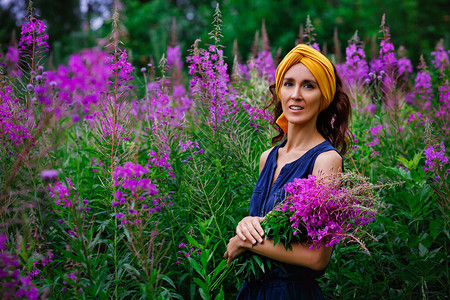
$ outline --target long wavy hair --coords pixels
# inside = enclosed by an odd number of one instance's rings
[[[317,119],[316,126],[320,134],[332,144],[335,148],[339,150],[342,155],[346,154],[350,145],[350,141],[349,137],[350,133],[349,126],[349,122],[351,115],[351,104],[349,98],[343,89],[342,82],[333,65],[336,76],[336,91],[332,102],[326,109],[320,112]],[[286,137],[282,129],[276,123],[276,121],[282,112],[282,107],[281,102],[276,93],[276,87],[274,82],[269,88],[269,90],[272,96],[265,109],[269,109],[273,107],[272,111],[274,119],[272,126],[277,130],[278,134],[271,139],[273,146]]]

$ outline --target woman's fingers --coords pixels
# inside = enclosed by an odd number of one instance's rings
[[[239,223],[236,229],[236,232],[239,238],[244,241],[248,240],[249,241],[254,245],[257,241],[261,243],[263,240],[264,232],[260,224],[260,223],[262,219],[261,217],[246,217],[240,222]]]
[[[239,225],[236,229],[236,233],[237,235],[241,240],[246,241],[247,239],[244,234],[243,234],[240,226]]]
[[[250,247],[249,242],[242,242],[238,236],[234,236],[236,237],[231,238],[227,246],[227,249],[225,253],[224,252],[224,257],[227,261],[228,266],[234,259],[235,259],[244,253]]]
[[[249,241],[253,244],[255,244],[258,237],[258,235],[254,233],[252,235],[251,229],[253,229],[252,227],[248,228],[247,225],[244,225],[237,229],[237,233],[239,237],[243,237],[244,238],[240,238],[244,241]],[[255,230],[252,231],[256,232]]]
[[[249,240],[253,243],[251,244],[256,244],[256,240],[257,241],[261,243],[263,241],[261,236],[259,233],[255,228],[255,224],[252,223],[250,226],[246,227],[247,231],[247,235],[246,236],[250,235],[250,239]]]
[[[263,219],[262,217],[258,217],[254,219],[253,220],[253,224],[255,229],[259,234],[262,238],[264,235],[264,231],[261,225],[261,223]]]

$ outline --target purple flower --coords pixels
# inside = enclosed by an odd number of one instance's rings
[[[183,85],[176,85],[174,86],[173,87],[173,92],[172,94],[174,98],[180,98],[184,95],[186,91]]]
[[[384,68],[384,66],[382,60],[378,59],[372,59],[370,62],[370,68],[369,78],[373,79],[372,78],[372,77],[375,78],[374,75],[380,73]],[[370,75],[371,73],[372,75],[371,77]]]
[[[381,124],[374,127],[370,127],[370,131],[372,136],[374,136],[378,135],[378,134],[381,130],[384,127],[381,125]]]
[[[120,215],[115,216],[122,221],[120,225],[127,224],[132,224],[136,225],[140,223],[143,216],[147,217],[148,215],[160,210],[159,205],[158,197],[155,197],[158,192],[156,185],[152,183],[150,179],[145,177],[150,171],[149,169],[140,165],[129,162],[127,162],[122,166],[116,167],[114,174],[114,184],[117,188],[117,189],[114,195],[115,200],[111,203],[115,207],[117,207],[121,210]]]
[[[174,68],[181,69],[183,65],[183,63],[181,59],[181,55],[180,46],[178,45],[174,47],[170,47],[170,45],[167,50],[167,64],[168,68]]]
[[[56,93],[56,98],[59,102],[55,104],[62,106],[70,105],[72,108],[63,112],[69,117],[76,113],[82,120],[82,116],[91,126],[94,122],[95,116],[100,109],[98,106],[108,88],[107,83],[112,74],[110,66],[106,65],[105,61],[107,57],[106,53],[96,50],[87,49],[70,56],[69,61],[67,65],[60,65],[56,71],[48,72],[47,78],[48,86],[48,91],[52,94]]]
[[[114,131],[114,135],[116,137],[114,138],[127,140],[128,136],[127,137],[128,132],[127,131],[122,125],[118,124],[114,124],[112,119],[113,118],[109,117],[106,119],[101,119],[101,126],[102,136],[105,137],[111,137],[111,139]]]
[[[414,122],[412,121],[419,120],[423,120],[422,116],[420,112],[416,112],[418,113],[414,113],[410,115],[407,121],[407,123]],[[416,127],[417,129],[417,126]]]
[[[384,65],[393,65],[397,63],[397,59],[395,57],[394,50],[394,46],[391,42],[384,40],[383,39],[380,43],[380,55],[379,57]]]
[[[26,140],[31,140],[32,142],[32,137],[25,125],[25,121],[29,118],[26,112],[18,109],[18,98],[14,98],[12,88],[9,84],[2,91],[0,88],[0,126],[2,133],[3,137],[3,142],[8,141],[12,142],[16,146],[23,145]]]
[[[299,231],[303,233],[307,233],[308,239],[312,242],[312,246],[319,246],[323,244],[327,246],[337,244],[346,237],[351,237],[357,230],[357,226],[369,223],[373,220],[375,210],[371,209],[373,205],[372,199],[358,197],[356,192],[346,187],[341,188],[338,179],[327,181],[318,181],[315,176],[309,174],[308,178],[296,179],[285,186],[286,197],[284,202],[280,203],[281,210],[276,210],[278,214],[287,215],[291,221],[292,234],[298,235]],[[366,207],[370,209],[361,210],[361,207]]]
[[[18,49],[12,46],[9,46],[5,58],[7,62],[11,65],[17,65],[17,64],[19,60],[19,53]]]
[[[273,118],[271,114],[267,111],[258,107],[259,106],[253,106],[249,104],[244,101],[241,101],[241,105],[244,109],[248,115],[249,125],[250,126],[255,127],[257,130],[260,126],[261,128],[260,122],[266,122],[271,123]]]
[[[66,277],[72,280],[76,280],[77,279],[76,275],[71,272],[71,273],[65,275]]]
[[[368,104],[364,110],[367,112],[368,112],[373,115],[375,114],[376,110],[376,105],[374,104]]]
[[[47,52],[49,51],[49,47],[47,43],[48,36],[45,31],[45,25],[43,21],[33,18],[27,23],[22,24],[21,35],[19,43],[19,52],[24,54],[28,48],[29,54],[33,51],[33,48],[37,49],[35,53],[40,53],[41,49]]]
[[[191,63],[189,69],[189,74],[193,75],[190,84],[190,89],[192,95],[200,98],[206,104],[209,111],[208,122],[213,131],[216,131],[220,125],[228,120],[228,115],[233,114],[232,108],[236,106],[236,102],[228,96],[229,92],[228,86],[229,76],[227,73],[227,65],[223,59],[223,50],[217,49],[213,46],[209,46],[209,51],[202,49],[199,50],[200,54],[194,56],[188,57],[187,61]],[[218,56],[211,56],[216,53]],[[226,103],[229,99],[230,104]]]
[[[445,51],[445,50],[441,42],[440,41],[436,47],[434,52],[431,52],[431,56],[433,57],[433,61],[432,62],[435,68],[440,70],[444,70],[449,64],[449,55],[450,51]]]
[[[7,69],[7,73],[13,77],[20,77],[22,73],[19,68],[19,52],[17,48],[13,46],[9,46],[5,58]],[[4,63],[0,63],[1,66]]]
[[[39,295],[38,290],[31,281],[31,277],[37,272],[31,270],[30,274],[22,276],[19,270],[21,266],[15,257],[15,256],[10,253],[6,252],[0,252],[0,276],[2,280],[2,299],[38,299]]]
[[[8,240],[6,235],[1,233],[0,234],[0,250],[2,250],[2,251],[6,249],[7,241]]]
[[[180,148],[182,152],[185,152],[191,149],[200,149],[200,148],[197,141],[196,140],[193,142],[190,140],[185,141],[187,142],[183,142],[180,140],[179,142]]]
[[[54,179],[58,177],[58,171],[56,170],[45,170],[41,171],[41,177],[44,179]]]
[[[369,69],[366,60],[366,56],[361,44],[356,35],[348,42],[350,43],[346,50],[346,57],[345,68],[342,76],[348,80],[349,85],[362,84],[365,79]]]
[[[248,63],[249,73],[253,69],[257,70],[259,76],[261,76],[265,78],[270,82],[274,81],[275,80],[275,76],[276,68],[274,65],[274,63],[272,55],[270,51],[263,50],[258,53],[255,59],[250,60],[249,65]]]
[[[80,121],[80,116],[77,114],[73,114],[72,117],[72,121],[75,123]]]
[[[128,58],[126,50],[121,50],[117,56],[109,55],[106,60],[106,64],[109,66],[113,77],[117,75],[117,83],[115,78],[112,78],[113,81],[109,81],[113,88],[117,85],[117,87],[126,86],[128,81],[131,81],[135,78],[131,75],[135,68],[128,62]]]
[[[167,150],[166,148],[164,152],[159,154],[159,155],[154,151],[150,151],[149,155],[148,164],[149,166],[154,167],[162,167],[166,169],[168,174],[171,178],[174,178],[173,169],[169,161],[169,157],[168,148]]]
[[[49,192],[50,197],[55,199],[55,204],[64,208],[70,208],[80,204],[79,197],[78,193],[71,191],[75,189],[74,188],[70,178],[66,178],[67,187],[59,181],[54,184],[49,185],[47,188]]]
[[[234,65],[233,66],[233,76],[239,76],[246,80],[249,80],[250,78],[250,71],[247,65],[245,64],[241,64],[238,62]]]
[[[448,117],[450,114],[450,86],[448,83],[444,85],[439,87],[438,86],[439,96],[439,109],[435,114],[436,118],[440,118],[446,122]],[[450,128],[443,128],[449,130],[450,130]]]
[[[407,75],[411,73],[412,73],[413,69],[411,61],[407,58],[400,58],[398,61],[398,76]]]
[[[444,169],[448,163],[449,161],[448,157],[445,154],[445,149],[444,142],[440,142],[442,143],[432,146],[434,145],[428,145],[424,152],[426,159],[424,168],[425,172],[431,171],[435,171],[439,169]]]
[[[415,81],[414,90],[411,96],[416,99],[416,103],[421,107],[425,109],[430,109],[431,101],[433,96],[431,80],[431,76],[426,69],[422,69],[424,70],[419,71],[416,77]]]

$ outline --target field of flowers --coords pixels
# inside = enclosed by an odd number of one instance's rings
[[[237,222],[248,213],[249,202],[258,174],[258,157],[268,148],[273,134],[271,112],[264,110],[277,62],[268,45],[265,32],[246,63],[235,58],[233,66],[225,64],[221,43],[221,12],[216,9],[209,41],[195,41],[186,59],[174,41],[159,64],[138,68],[132,66],[121,40],[119,13],[114,14],[110,43],[104,48],[87,49],[72,55],[66,65],[52,66],[44,23],[32,16],[23,24],[19,43],[0,56],[0,279],[1,299],[201,299],[229,299],[234,297],[242,281],[233,264],[227,267],[223,255],[229,238],[233,237]],[[379,34],[379,56],[369,60],[356,33],[348,42],[345,62],[335,62],[353,104],[351,151],[345,158],[345,168],[369,177],[372,182],[403,181],[403,184],[381,192],[383,209],[369,229],[374,238],[366,243],[371,256],[354,244],[336,246],[326,273],[320,283],[327,299],[380,299],[445,299],[450,293],[449,261],[450,217],[448,149],[450,129],[450,53],[438,42],[435,51],[412,63],[400,48],[396,51],[383,17]],[[311,23],[307,20],[302,41],[318,48]]]

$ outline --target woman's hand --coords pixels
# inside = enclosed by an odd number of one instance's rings
[[[262,217],[253,217],[249,216],[242,219],[238,224],[236,229],[236,233],[239,238],[243,241],[250,241],[254,245],[257,241],[262,244],[263,240],[264,232],[260,224],[264,218]]]
[[[247,251],[253,245],[249,243],[251,242],[246,241],[242,241],[238,236],[234,236],[234,237],[230,239],[227,248],[226,252],[224,254],[224,258],[227,259],[227,265],[228,265],[235,259]]]

